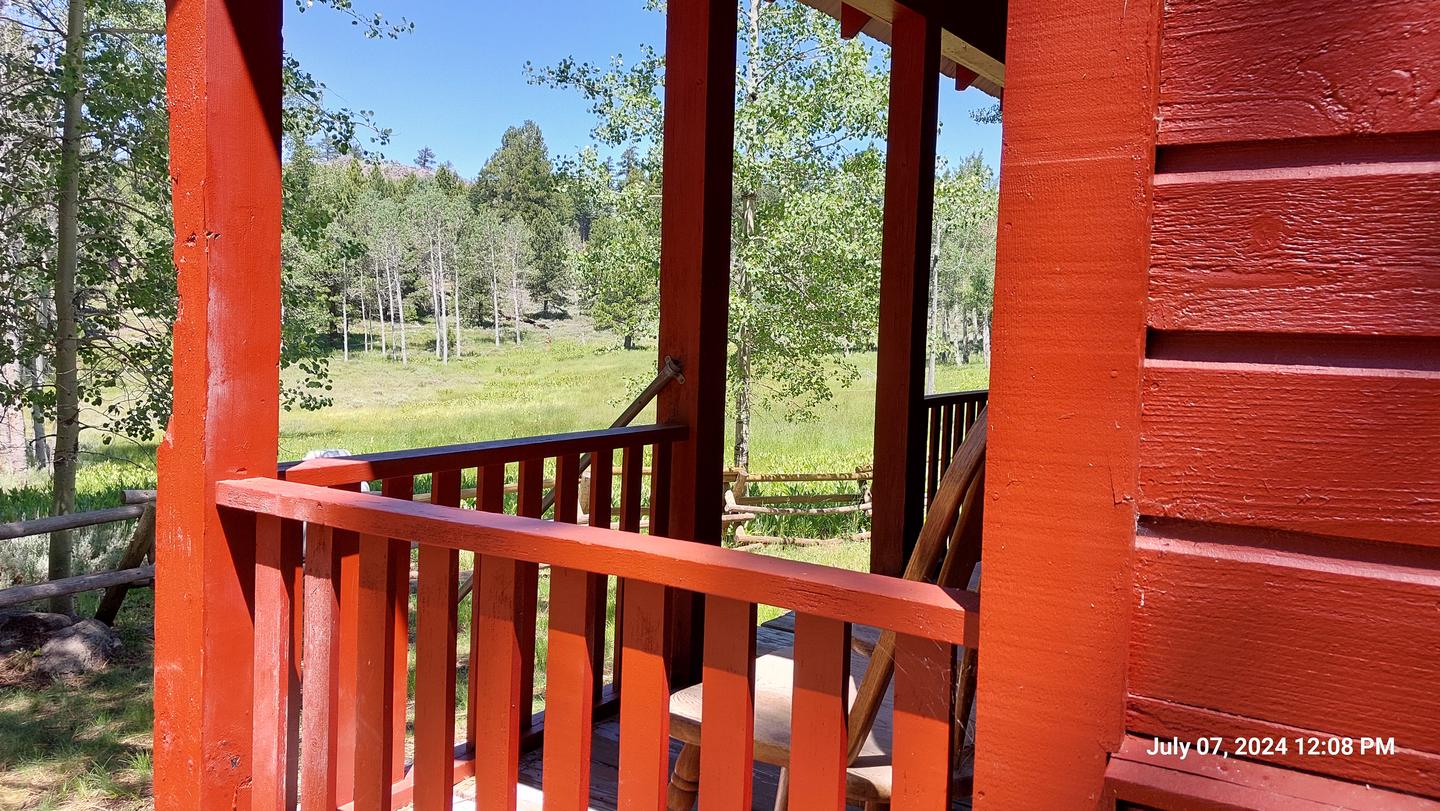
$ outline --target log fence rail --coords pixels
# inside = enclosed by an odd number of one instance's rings
[[[130,588],[153,584],[155,536],[155,497],[152,491],[125,491],[125,504],[116,507],[16,521],[0,524],[0,541],[14,540],[64,530],[82,528],[138,519],[130,540],[115,569],[0,589],[0,609],[105,588],[94,618],[112,626]]]

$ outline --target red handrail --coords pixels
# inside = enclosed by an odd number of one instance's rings
[[[439,470],[453,470],[575,454],[592,453],[628,447],[681,441],[689,434],[686,425],[658,424],[616,428],[461,444],[281,463],[278,474],[287,481],[324,486],[348,485],[389,478],[430,474]]]
[[[963,441],[969,428],[988,405],[989,390],[974,390],[927,395],[924,399],[927,411],[927,420],[925,490],[927,504],[933,499],[939,482],[955,451]]]
[[[973,593],[930,584],[630,532],[447,507],[263,478],[218,482],[215,495],[219,505],[353,532],[485,555],[607,574],[741,601],[779,606],[836,620],[887,628],[957,645],[975,646],[978,638],[978,597]]]

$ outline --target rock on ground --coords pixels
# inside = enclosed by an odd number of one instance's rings
[[[34,662],[34,670],[36,674],[54,677],[71,676],[95,672],[104,668],[112,656],[121,646],[120,639],[113,629],[94,619],[84,619],[54,633],[40,648]]]
[[[0,656],[20,651],[36,650],[46,643],[52,635],[71,626],[75,622],[74,618],[63,614],[33,612],[0,615]]]

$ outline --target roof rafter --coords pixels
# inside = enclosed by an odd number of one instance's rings
[[[957,79],[957,86],[972,85],[997,98],[1002,95],[1004,83],[1004,64],[1007,10],[1007,0],[979,0],[961,5],[950,0],[907,0],[905,5],[939,22],[942,28],[941,47],[941,73]],[[848,37],[859,31],[888,44],[897,0],[801,0],[805,3],[842,21],[842,30]]]

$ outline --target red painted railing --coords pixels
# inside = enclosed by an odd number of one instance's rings
[[[980,412],[988,406],[988,389],[936,394],[925,396],[928,419],[926,466],[926,504],[933,499],[940,479]]]
[[[256,720],[284,718],[288,731],[282,740],[257,735],[257,762],[284,763],[288,775],[276,785],[257,780],[258,793],[280,787],[293,796],[296,787],[297,737],[326,740],[327,757],[308,766],[334,771],[329,777],[307,785],[334,786],[334,806],[351,802],[355,777],[389,763],[383,781],[401,781],[405,775],[405,730],[409,675],[411,560],[408,544],[372,543],[349,529],[262,520],[257,551],[256,614],[278,610],[291,618],[290,650],[324,650],[326,659],[307,676],[317,685],[308,701],[327,701],[328,711],[313,710],[307,717],[328,719],[305,736],[295,655],[287,669],[257,657],[257,696],[279,695]],[[638,532],[648,511],[650,532],[665,530],[671,445],[687,436],[684,426],[657,425],[504,440],[281,464],[281,475],[287,482],[348,492],[378,485],[385,499],[425,500],[454,509],[466,504],[495,515],[511,509],[518,515],[574,523],[579,519],[580,467],[590,457],[588,523]],[[415,730],[447,729],[453,739],[457,657],[452,643],[457,631],[458,553],[438,546],[422,545],[419,550],[415,647]],[[521,562],[516,568],[516,696],[521,746],[534,746],[544,730],[544,711],[532,713],[536,668],[539,566]],[[590,692],[598,714],[613,713],[618,704],[618,655],[606,660],[605,616],[612,609],[616,620],[612,650],[621,651],[624,585],[617,582],[613,607],[607,578],[597,575],[590,584],[591,640]],[[392,734],[384,746],[361,745],[366,703],[382,705]],[[470,678],[466,741],[476,743],[477,679]],[[489,661],[484,635],[472,632],[469,659],[471,670]],[[476,592],[470,604],[472,629],[484,622],[486,593]],[[422,696],[451,695],[451,707],[443,712]],[[477,559],[474,583],[490,576]],[[468,472],[473,471],[474,488],[461,489]],[[451,762],[431,752],[425,763]],[[546,479],[547,461],[553,459],[553,478]],[[515,465],[511,484],[507,484],[507,466]],[[644,501],[648,473],[650,508]]]
[[[945,808],[951,783],[955,646],[977,643],[978,599],[969,592],[599,527],[456,509],[459,475],[444,473],[438,477],[436,504],[270,479],[221,482],[216,501],[236,515],[254,514],[257,540],[254,808],[285,809],[299,784],[307,808],[334,808],[353,797],[354,809],[388,809],[413,800],[420,809],[448,808],[452,784],[474,773],[478,794],[500,807],[514,808],[523,717],[528,573],[542,562],[551,566],[543,778],[547,808],[584,808],[589,795],[590,729],[595,710],[596,596],[600,577],[613,575],[624,581],[619,795],[621,807],[663,808],[668,780],[669,692],[664,648],[670,588],[707,594],[701,787],[743,801],[748,795],[752,770],[755,604],[769,604],[797,611],[794,740],[810,742],[791,759],[791,786],[807,786],[805,798],[842,806],[846,757],[844,680],[825,677],[848,666],[847,622],[899,630],[893,730],[896,808]],[[421,547],[415,701],[414,768],[403,771],[404,716],[399,697],[397,559],[405,559],[411,542]],[[455,559],[461,549],[477,556],[469,744],[455,747],[454,620]],[[346,587],[346,569],[335,565],[335,539],[347,534],[358,540],[358,608],[364,631],[358,641],[354,707],[336,696],[345,649],[332,634]],[[304,667],[299,669],[295,635],[300,623],[290,575],[302,524],[307,538],[303,618]],[[562,516],[573,513],[577,493],[561,475],[556,502]],[[622,524],[635,527],[637,500],[621,498]],[[300,735],[287,712],[298,692]],[[351,729],[350,746],[336,744]]]

